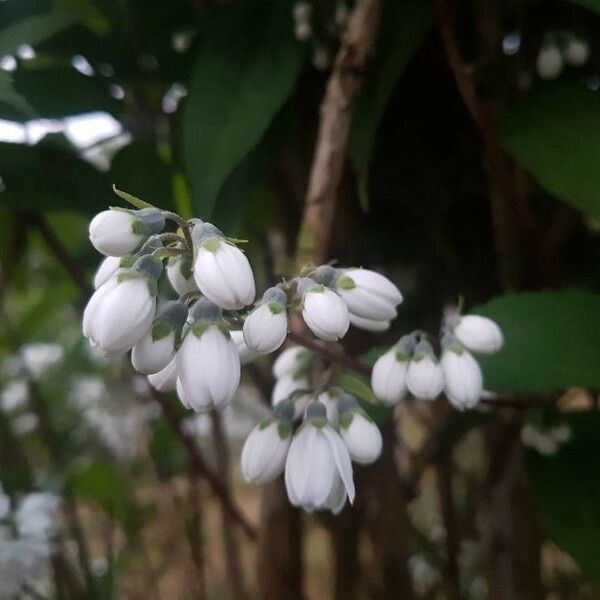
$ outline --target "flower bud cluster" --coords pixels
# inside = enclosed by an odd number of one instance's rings
[[[536,69],[539,77],[545,80],[551,80],[555,79],[560,75],[564,68],[565,64],[575,68],[579,68],[585,65],[589,61],[590,53],[590,47],[588,42],[584,39],[571,33],[557,32],[553,32],[546,35],[536,59]]]
[[[483,391],[483,379],[480,367],[472,353],[494,353],[503,346],[503,335],[497,324],[490,319],[476,315],[452,315],[445,320],[439,345],[441,352],[436,352],[431,341],[425,333],[417,332],[404,336],[375,362],[371,376],[371,383],[374,394],[382,403],[391,406],[402,400],[409,394],[420,400],[433,400],[443,392],[453,406],[461,410],[472,408],[479,402]]]

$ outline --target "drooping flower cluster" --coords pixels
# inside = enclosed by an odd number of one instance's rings
[[[443,392],[453,406],[461,410],[472,408],[479,402],[483,391],[483,379],[480,367],[471,352],[487,354],[498,351],[503,346],[503,335],[497,324],[490,319],[477,315],[452,315],[445,320],[440,341],[441,357],[437,354],[428,335],[419,331],[402,337],[398,342],[377,360],[372,370],[371,383],[374,394],[384,404],[393,405],[405,398],[408,393],[421,400],[433,400]]]

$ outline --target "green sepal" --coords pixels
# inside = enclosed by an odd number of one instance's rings
[[[346,275],[341,275],[338,279],[336,283],[336,287],[345,290],[350,290],[356,288],[356,284],[350,276]]]
[[[279,303],[275,302],[269,302],[267,306],[273,315],[276,315],[282,313],[285,309],[285,307]]]
[[[212,324],[204,321],[196,321],[192,326],[191,330],[195,337],[200,338],[202,335]]]
[[[327,427],[328,423],[327,419],[314,418],[311,420],[311,424],[318,429],[323,429],[326,425]]]
[[[258,428],[259,430],[263,430],[265,429],[274,422],[273,418],[269,416],[270,417],[266,417],[259,423]]]
[[[215,253],[220,247],[222,243],[222,239],[217,237],[213,237],[206,240],[202,243],[202,247],[210,252]]]
[[[118,196],[130,204],[134,206],[139,209],[148,208],[155,208],[153,205],[133,195],[118,189],[113,183],[113,192]]]
[[[326,288],[325,287],[323,284],[317,284],[313,286],[308,290],[308,291],[312,293],[324,293]]]
[[[161,320],[157,320],[154,324],[151,330],[152,341],[157,341],[166,337],[172,333],[172,328],[166,322]]]
[[[288,420],[279,420],[277,424],[277,430],[279,437],[283,440],[289,438],[292,434],[293,429],[292,422]]]
[[[409,354],[403,350],[399,349],[398,348],[395,352],[395,357],[398,362],[408,362],[411,358]]]
[[[339,417],[339,421],[340,427],[344,429],[348,429],[350,425],[351,424],[355,414],[353,411],[349,411],[342,413]]]

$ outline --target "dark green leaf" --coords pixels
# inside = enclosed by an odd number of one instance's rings
[[[594,12],[600,14],[600,0],[570,0],[572,3],[577,4]]]
[[[3,119],[18,120],[31,118],[35,113],[33,108],[24,97],[15,90],[13,78],[10,74],[0,70],[0,113]]]
[[[384,6],[380,39],[373,64],[370,68],[364,88],[365,90],[359,101],[353,121],[350,144],[350,151],[357,173],[360,201],[364,210],[368,210],[368,174],[377,132],[381,118],[396,84],[410,60],[421,44],[431,25],[431,19],[429,3],[419,0],[412,0],[401,2],[394,0],[388,0]]]
[[[473,311],[496,320],[503,330],[506,340],[504,348],[498,354],[477,357],[484,370],[486,388],[496,391],[522,393],[541,393],[561,391],[573,386],[600,388],[600,295],[581,291],[569,291],[557,292],[546,291],[532,293],[510,294],[495,299]]]
[[[584,412],[560,417],[571,427],[572,436],[570,441],[561,446],[557,455],[543,456],[531,450],[527,458],[528,473],[536,491],[542,519],[547,535],[559,546],[574,558],[582,570],[587,580],[600,580],[600,555],[597,550],[600,545],[600,454],[597,449],[600,438],[600,412]]]
[[[212,214],[216,200],[226,178],[260,139],[292,90],[302,65],[303,48],[294,40],[291,7],[289,2],[278,0],[245,0],[219,12],[210,23],[192,74],[190,92],[183,119],[184,158],[191,185],[194,207],[200,217],[209,218]]]
[[[540,86],[527,96],[510,107],[503,120],[502,135],[504,143],[515,159],[528,169],[545,189],[560,198],[596,216],[600,215],[600,96],[579,84],[566,82],[556,82]]]

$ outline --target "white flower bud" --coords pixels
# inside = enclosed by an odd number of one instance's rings
[[[186,255],[184,256],[171,258],[167,263],[166,272],[170,283],[173,288],[180,296],[184,296],[189,293],[198,291],[192,269],[192,262],[190,257]]]
[[[204,238],[200,237],[197,244],[196,256],[193,270],[196,283],[201,292],[212,302],[224,309],[231,310],[237,310],[251,304],[255,297],[255,285],[253,273],[247,258],[244,253],[235,246],[228,243],[221,237],[216,236]]]
[[[176,389],[177,375],[177,354],[174,357],[165,368],[158,372],[147,376],[148,381],[152,387],[159,391],[164,392],[174,391]]]
[[[236,346],[229,334],[220,324],[200,321],[194,324],[186,336],[177,354],[178,358],[177,369],[182,392],[188,405],[197,412],[205,412],[213,408],[222,408],[232,401],[240,380],[240,361]]]
[[[390,406],[394,405],[405,398],[407,391],[406,376],[410,358],[406,351],[401,348],[394,346],[387,352],[380,357],[374,364],[371,376],[371,386],[376,397],[384,404]]]
[[[381,320],[383,321],[374,320],[356,316],[352,313],[349,313],[350,324],[357,328],[368,331],[376,332],[380,332],[385,331],[389,329],[392,321]]]
[[[329,388],[327,391],[323,392],[318,395],[318,400],[325,406],[327,419],[332,425],[337,426],[339,420],[338,407],[338,403],[339,399],[342,394],[342,390],[338,388]]]
[[[581,67],[589,60],[590,50],[589,44],[584,40],[577,38],[570,38],[567,43],[564,49],[564,55],[568,64],[574,67]]]
[[[277,379],[271,395],[271,405],[274,407],[286,399],[291,398],[294,404],[294,419],[298,419],[302,417],[306,408],[311,398],[310,392],[304,393],[294,393],[303,390],[309,390],[310,386],[308,379],[304,376],[296,377],[289,375],[284,376],[284,377]]]
[[[131,269],[124,269],[95,291],[85,309],[83,317],[83,332],[93,345],[98,345],[105,353],[116,354],[125,352],[143,339],[149,330],[155,315],[156,301],[156,284],[147,277]]]
[[[330,509],[335,515],[341,511],[348,497],[352,504],[355,494],[350,456],[346,446],[340,437],[327,422],[324,407],[318,403],[312,403],[307,410],[307,420],[294,436],[288,452],[285,468],[285,480],[288,497],[293,505],[303,507],[308,510]],[[313,407],[319,409],[314,412]]]
[[[483,383],[481,369],[473,356],[458,343],[453,343],[444,350],[440,362],[445,382],[444,387],[445,393],[451,403],[457,408],[461,410],[472,408],[477,404],[481,396]]]
[[[107,256],[100,264],[94,276],[94,289],[98,289],[103,284],[107,282],[118,270],[120,266],[120,257]]]
[[[309,22],[298,22],[294,27],[294,34],[295,38],[299,41],[307,41],[312,35],[312,28]]]
[[[542,47],[539,52],[536,63],[536,68],[540,77],[545,80],[553,80],[557,78],[563,69],[563,57],[559,47],[554,44],[549,44]]]
[[[277,379],[281,378],[287,375],[296,375],[298,372],[307,368],[310,361],[311,355],[310,351],[300,346],[290,346],[283,351],[273,363],[272,372],[273,376]]]
[[[430,344],[425,341],[421,341],[415,348],[413,356],[409,363],[406,374],[406,384],[408,389],[416,398],[420,399],[433,400],[440,394],[444,386],[444,379],[442,370]]]
[[[379,273],[365,269],[349,269],[342,273],[336,282],[336,290],[346,303],[351,314],[374,321],[389,321],[397,316],[396,306],[402,302],[402,295],[396,286],[388,279]]]
[[[135,370],[146,375],[159,372],[167,366],[171,361],[175,353],[175,333],[171,330],[161,337],[155,337],[154,327],[140,342],[133,347],[131,358],[132,364]]]
[[[467,315],[460,318],[459,322],[453,329],[454,334],[461,344],[471,351],[481,353],[492,353],[497,351],[503,346],[503,335],[498,325],[491,319],[477,315]]]
[[[241,470],[246,482],[257,484],[264,484],[273,480],[283,472],[288,451],[292,437],[292,429],[290,421],[268,418],[255,428],[250,434],[246,440],[241,453]]]
[[[243,365],[247,364],[253,361],[258,357],[257,353],[249,349],[246,344],[242,330],[231,330],[230,333],[232,339],[236,346],[240,360],[240,363]]]
[[[345,335],[349,327],[349,316],[348,309],[344,301],[334,292],[322,285],[314,285],[303,295],[303,304],[302,315],[306,324],[317,337],[326,341],[337,341]]]
[[[351,459],[360,464],[369,464],[375,461],[380,456],[382,448],[382,437],[379,429],[368,415],[361,409],[356,401],[352,396],[345,394],[340,401],[339,407],[340,417],[340,434],[349,451]]]
[[[275,299],[269,301],[265,298],[263,303],[250,313],[246,318],[243,329],[244,338],[248,347],[258,354],[266,354],[274,351],[282,345],[286,338],[288,329],[287,326],[287,317],[285,309],[285,305]],[[283,297],[283,302],[285,302],[285,294],[280,290],[274,290],[280,292]]]

